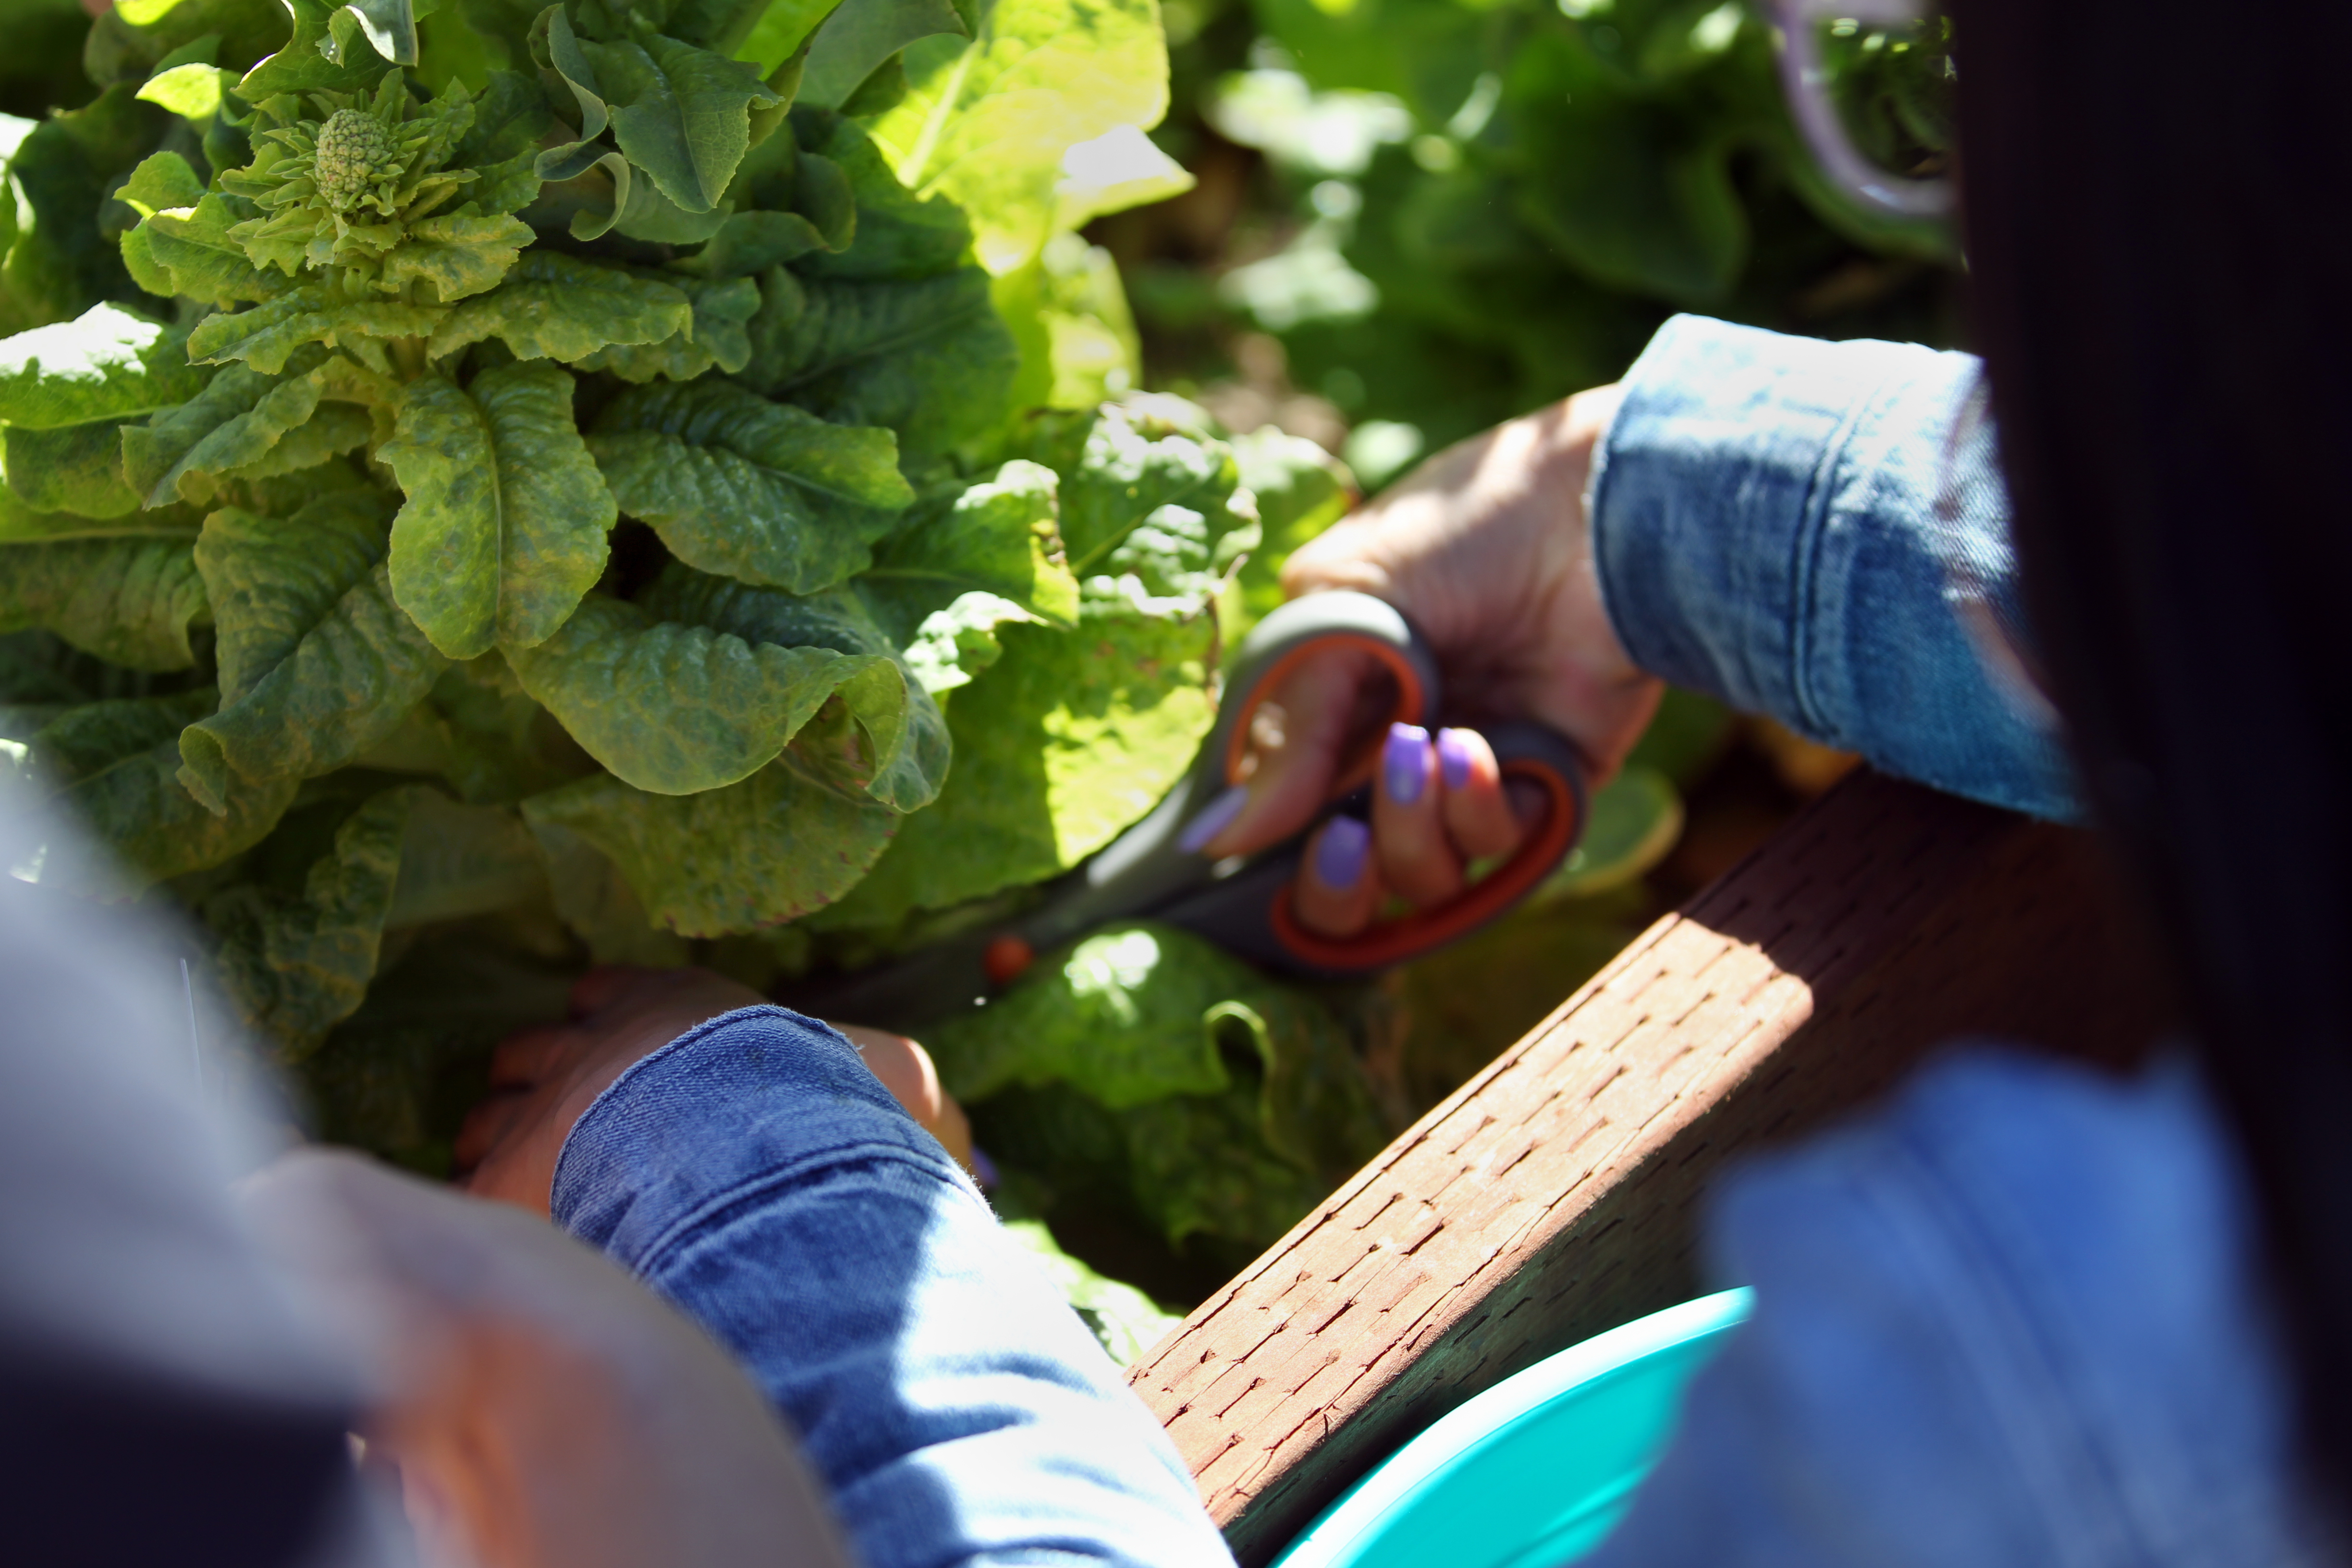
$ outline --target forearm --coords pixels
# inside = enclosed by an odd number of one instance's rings
[[[712,1020],[634,1067],[578,1121],[559,1163],[552,1203],[556,1220],[644,1276],[735,1352],[801,1436],[866,1568],[1022,1562],[1222,1564],[1230,1560],[1173,1448],[1090,1336],[1034,1268],[1003,1238],[989,1209],[939,1144],[899,1109],[838,1035],[779,1008],[752,1008]]]
[[[2021,627],[2004,493],[1990,426],[1971,405],[1981,371],[1970,358],[1885,342],[1828,343],[1683,317],[1664,327],[1633,371],[1595,468],[1591,523],[1610,622],[1636,664],[1938,788],[2052,818],[2077,816],[2077,799],[2061,747],[2028,686],[1998,668]]]

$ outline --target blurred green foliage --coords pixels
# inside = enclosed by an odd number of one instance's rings
[[[1179,101],[1160,141],[1202,179],[1179,208],[1216,199],[1215,163],[1239,143],[1264,155],[1212,256],[1192,234],[1171,249],[1168,218],[1138,214],[1097,230],[1126,266],[1152,376],[1179,386],[1222,375],[1234,332],[1256,328],[1280,340],[1295,387],[1328,399],[1353,427],[1345,454],[1372,488],[1425,452],[1521,411],[1621,374],[1667,314],[1687,310],[1818,336],[1883,336],[1948,344],[1958,337],[1950,236],[1935,226],[1863,212],[1817,173],[1783,104],[1769,30],[1738,0],[1196,0],[1168,8]],[[1916,75],[1928,53],[1871,47],[1869,37],[1832,41],[1840,95],[1890,154],[1915,163],[1949,141]]]

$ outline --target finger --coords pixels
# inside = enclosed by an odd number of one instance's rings
[[[571,1016],[576,1018],[590,1016],[616,1002],[651,978],[664,973],[638,966],[614,964],[593,967],[573,983],[569,1000]]]
[[[1462,856],[1472,860],[1506,856],[1517,848],[1525,834],[1503,785],[1499,765],[1486,739],[1473,730],[1449,728],[1439,731],[1436,745],[1439,774],[1443,786],[1443,820],[1445,831]]]
[[[929,1129],[938,1119],[944,1096],[934,1064],[922,1047],[910,1038],[887,1031],[857,1025],[835,1025],[858,1048],[861,1060],[906,1110]]]
[[[1372,830],[1381,879],[1385,886],[1418,906],[1433,906],[1454,897],[1463,886],[1463,866],[1448,837],[1444,818],[1444,798],[1434,746],[1427,731],[1417,725],[1392,724],[1383,746],[1372,812]]]
[[[566,1056],[582,1043],[581,1031],[566,1026],[538,1026],[518,1030],[502,1039],[493,1050],[488,1068],[488,1083],[493,1089],[525,1089],[545,1080]]]
[[[1358,818],[1342,816],[1328,820],[1310,841],[1293,888],[1293,910],[1302,926],[1328,937],[1347,937],[1360,931],[1370,923],[1383,895],[1373,859],[1370,828]]]
[[[932,1058],[919,1043],[908,1037],[863,1026],[835,1024],[835,1027],[858,1047],[862,1060],[906,1110],[940,1142],[959,1163],[971,1169],[971,1136],[969,1122],[960,1104],[945,1092]]]
[[[520,1091],[496,1092],[477,1104],[463,1121],[453,1145],[452,1162],[455,1173],[462,1179],[478,1168],[510,1131],[528,1102],[528,1095]]]
[[[1309,821],[1325,800],[1354,728],[1359,700],[1380,668],[1373,658],[1358,650],[1334,649],[1307,659],[1283,677],[1252,714],[1243,781],[1198,814],[1179,842],[1183,848],[1215,858],[1252,852],[1284,839]]]

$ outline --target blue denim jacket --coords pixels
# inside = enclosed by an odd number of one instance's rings
[[[2245,1214],[2224,1132],[2179,1068],[2124,1085],[2072,1068],[1975,1052],[1927,1073],[1874,1119],[1725,1183],[1709,1230],[1725,1277],[1758,1288],[1756,1318],[1695,1386],[1682,1434],[1601,1560],[1620,1565],[2252,1565],[2305,1562],[2291,1500],[2281,1365],[2249,1283]],[[645,1275],[742,1357],[803,1437],[867,1568],[980,1563],[1229,1563],[1165,1436],[941,1150],[891,1102],[837,1034],[778,1008],[752,1008],[705,1025],[632,1068],[579,1121],[553,1188],[557,1220]],[[2025,691],[1987,670],[1987,646],[2021,641],[2001,491],[1969,358],[1882,343],[1823,344],[1682,317],[1664,327],[1633,373],[1593,480],[1593,519],[1607,607],[1623,641],[1643,665],[1934,785],[2055,818],[2075,811],[2063,754]]]
[[[941,1568],[959,1563],[1231,1564],[1174,1447],[1106,1354],[1031,1259],[1002,1236],[983,1199],[939,1143],[899,1108],[837,1032],[781,1007],[755,1007],[712,1019],[633,1066],[580,1118],[562,1152],[551,1197],[555,1220],[644,1277],[742,1359],[803,1440],[865,1568]]]

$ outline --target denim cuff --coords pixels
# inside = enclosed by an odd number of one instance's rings
[[[2069,819],[2079,810],[2070,771],[2048,710],[2021,679],[2016,575],[1995,433],[1984,413],[1981,364],[1968,355],[1879,342],[1826,342],[1685,316],[1664,325],[1625,379],[1623,400],[1597,456],[1589,507],[1604,610],[1638,666],[1931,786],[2042,816]]]
[[[550,1204],[555,1223],[643,1275],[657,1272],[664,1252],[756,1194],[816,1166],[850,1157],[903,1159],[955,1185],[970,1184],[945,1150],[904,1110],[862,1062],[855,1047],[830,1026],[778,1005],[740,1009],[704,1023],[631,1067],[580,1117],[559,1156]]]
[[[1912,345],[1871,342],[1832,343],[1681,315],[1664,325],[1624,380],[1624,398],[1599,454],[1591,490],[1593,533],[1604,606],[1633,662],[1675,684],[1711,693],[1743,710],[1769,713],[1815,734],[1825,727],[1809,701],[1803,662],[1818,539],[1842,489],[1856,481],[1851,452],[1864,431],[1882,423],[1888,394],[1938,370],[1943,355]]]

